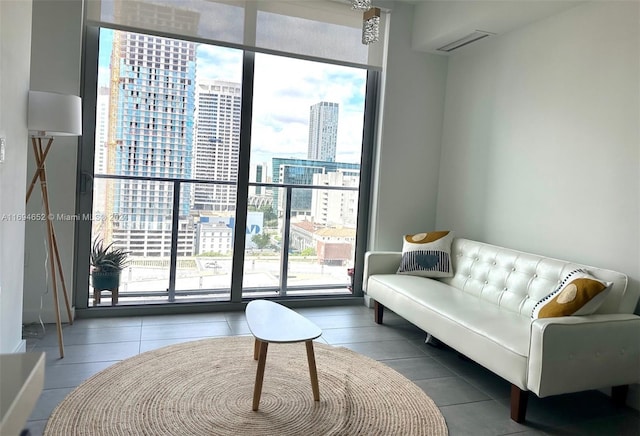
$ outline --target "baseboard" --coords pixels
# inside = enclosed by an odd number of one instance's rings
[[[56,322],[56,318],[54,310],[52,307],[46,307],[41,310],[37,310],[23,309],[23,324],[27,324],[38,323],[52,324]],[[61,322],[65,324],[69,322],[66,311],[66,309],[63,304],[60,308],[60,312]],[[71,307],[71,313],[72,319],[75,319],[75,307]]]
[[[14,353],[22,353],[26,352],[26,340],[22,339],[21,339],[14,351]]]

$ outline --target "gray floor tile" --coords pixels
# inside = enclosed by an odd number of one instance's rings
[[[528,431],[513,433],[509,433],[506,435],[513,436],[543,436],[548,435],[550,434],[541,431],[535,430],[526,430]]]
[[[414,382],[439,406],[445,406],[487,400],[491,399],[487,395],[478,390],[459,377],[448,377],[434,378],[426,380],[418,380]]]
[[[35,421],[28,421],[25,426],[25,428],[29,430],[30,434],[30,436],[41,436],[44,434],[44,430],[47,422],[47,420],[39,420]]]
[[[376,325],[373,320],[373,310],[362,306],[333,306],[329,307],[294,309],[319,325],[324,331],[318,342],[346,347],[384,363],[413,380],[439,405],[448,424],[450,435],[500,435],[511,434],[524,436],[549,435],[605,435],[640,436],[640,414],[630,408],[615,408],[606,395],[596,391],[557,396],[541,399],[531,395],[525,425],[518,424],[509,419],[509,398],[510,384],[474,362],[460,359],[455,351],[447,347],[437,348],[424,344],[425,333],[391,311],[385,310],[383,325]],[[63,324],[66,357],[59,360],[55,324],[25,326],[24,333],[28,348],[46,351],[45,388],[27,426],[34,436],[41,436],[46,424],[46,418],[66,394],[89,377],[119,361],[146,351],[173,344],[216,336],[237,335],[250,335],[244,311],[195,314],[114,318],[79,319],[73,325]]]
[[[134,327],[138,327],[142,325],[142,317],[138,316],[134,317],[122,317],[100,318],[95,318],[75,319],[73,326],[75,328],[93,328]]]
[[[313,316],[318,315],[322,316],[343,315],[351,315],[366,314],[370,313],[370,309],[360,305],[349,305],[347,306],[333,306],[305,308],[294,308],[292,309],[304,316]]]
[[[378,328],[376,325],[371,327],[340,328],[332,329],[323,329],[323,335],[328,342],[332,344],[338,344],[362,342],[381,341],[396,340],[405,339],[402,333],[390,328]]]
[[[75,388],[70,387],[68,388],[63,388],[47,389],[43,390],[34,409],[31,414],[28,420],[46,420],[58,404]]]
[[[376,326],[372,319],[365,315],[356,314],[354,315],[319,315],[307,316],[308,319],[322,329],[335,328],[369,327]]]
[[[423,357],[424,355],[419,348],[416,347],[406,340],[393,340],[391,341],[379,341],[369,342],[347,343],[338,344],[356,352],[376,360],[385,360],[397,358],[402,358]],[[335,345],[331,341],[330,344]]]
[[[445,418],[449,431],[449,436],[466,436],[470,435],[479,436],[488,436],[501,435],[529,430],[526,426],[517,423],[510,419],[509,414],[509,409],[492,400],[488,400],[440,407],[441,411]]]
[[[140,326],[111,327],[91,328],[75,328],[73,326],[63,331],[63,342],[65,346],[70,345],[77,345],[136,341],[140,341],[141,330]],[[37,347],[53,347],[57,346],[57,334],[50,334],[38,341]]]
[[[602,419],[606,420],[631,411],[631,409],[617,407],[611,402],[610,398],[601,392],[594,390],[541,398],[533,394],[529,396],[526,418],[527,424],[542,431],[549,431],[553,428],[569,426],[585,421]],[[509,405],[509,399],[497,400],[507,408]]]
[[[141,341],[140,346],[140,353],[158,349],[163,347],[181,343],[193,341],[210,338],[210,336],[203,336],[205,337],[183,338],[164,339],[152,340],[145,340]]]
[[[45,369],[45,374],[44,389],[73,388],[77,386],[85,380],[90,377],[117,362],[115,361],[101,361],[103,362],[84,363],[48,366]]]
[[[76,363],[103,362],[104,361],[119,361],[133,356],[139,353],[139,340],[134,341],[98,344],[76,345],[65,345],[64,350],[64,358],[59,358],[58,347],[42,347],[38,349],[46,352],[46,362],[47,366],[66,365]]]
[[[574,425],[563,427],[558,430],[558,434],[568,434],[584,436],[599,436],[604,435],[627,436],[636,436],[640,435],[640,419],[636,413],[630,412],[621,415],[605,418],[586,420]],[[548,434],[554,434],[552,431]]]
[[[251,334],[249,327],[245,319],[228,319],[227,322],[231,330],[231,335],[246,335]]]
[[[225,318],[228,322],[241,320],[246,322],[246,316],[244,311],[234,311],[232,312],[224,312],[224,314]]]
[[[412,381],[428,379],[451,376],[452,374],[450,371],[430,357],[419,357],[399,359],[383,360],[383,363],[397,371]]]
[[[487,369],[476,363],[467,359],[463,358],[454,350],[448,350],[448,352],[437,355],[432,355],[436,360],[467,381],[467,382],[493,399],[510,399],[511,384]]]
[[[222,312],[211,312],[207,313],[184,314],[166,315],[151,315],[142,317],[142,326],[145,327],[150,326],[165,325],[189,323],[189,324],[200,323],[221,322],[226,321],[225,314]]]
[[[184,338],[195,338],[219,336],[228,336],[233,333],[228,323],[223,319],[223,321],[213,322],[184,323],[157,325],[143,325],[141,337],[142,341],[152,340]]]

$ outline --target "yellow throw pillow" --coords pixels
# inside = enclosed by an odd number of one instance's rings
[[[397,272],[399,274],[417,275],[424,277],[450,277],[454,274],[451,266],[450,255],[451,245],[453,238],[453,234],[448,231],[437,231],[433,232],[413,234],[404,236],[401,264]]]
[[[610,290],[612,283],[600,281],[589,274],[584,270],[580,269],[573,271],[567,275],[556,290],[538,302],[533,310],[532,319],[566,316],[573,315],[586,315],[594,313],[602,303]]]

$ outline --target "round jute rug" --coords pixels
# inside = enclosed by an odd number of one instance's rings
[[[399,373],[383,364],[344,348],[314,342],[320,390],[320,402],[314,402],[304,344],[271,344],[268,350],[263,387],[259,410],[251,411],[257,362],[253,357],[253,337],[226,337],[187,342],[147,352],[113,365],[82,383],[59,404],[50,417],[44,432],[45,436],[156,435],[184,436],[225,435],[294,436],[357,435],[367,436],[384,435],[444,435],[448,433],[445,421],[434,402],[418,387]]]

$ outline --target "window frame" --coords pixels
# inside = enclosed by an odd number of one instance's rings
[[[214,41],[193,40],[187,37],[157,34],[151,31],[136,29],[126,29],[116,26],[85,22],[84,30],[82,71],[83,127],[84,134],[81,139],[78,152],[76,203],[76,213],[91,213],[93,200],[93,182],[95,149],[97,86],[100,27],[147,34],[151,36],[168,37],[193,42],[224,46]],[[245,250],[245,229],[247,220],[250,179],[249,175],[255,63],[255,54],[259,51],[243,48],[243,59],[240,141],[237,190],[236,195],[236,220],[232,264],[230,301],[221,302],[179,303],[180,307],[191,307],[195,304],[206,310],[214,305],[224,310],[244,302],[242,286]],[[354,267],[355,273],[352,279],[352,296],[283,297],[283,301],[303,300],[311,304],[317,304],[320,300],[361,301],[363,296],[362,285],[364,258],[368,243],[372,171],[381,75],[377,68],[356,66],[367,71],[360,173]],[[76,309],[83,313],[89,308],[89,255],[75,255],[74,260],[74,302]],[[91,244],[91,222],[80,220],[75,223],[74,237],[74,249],[76,253],[89,253]],[[141,306],[93,307],[86,312],[96,316],[106,310],[111,314],[126,310],[128,315],[134,307],[140,312],[151,311],[171,311],[168,304]],[[172,250],[172,273],[175,277],[176,246]],[[354,67],[348,63],[332,62],[326,60],[311,59],[317,61]],[[292,58],[310,59],[303,56],[287,55]],[[172,239],[177,239],[178,233],[174,232]]]

